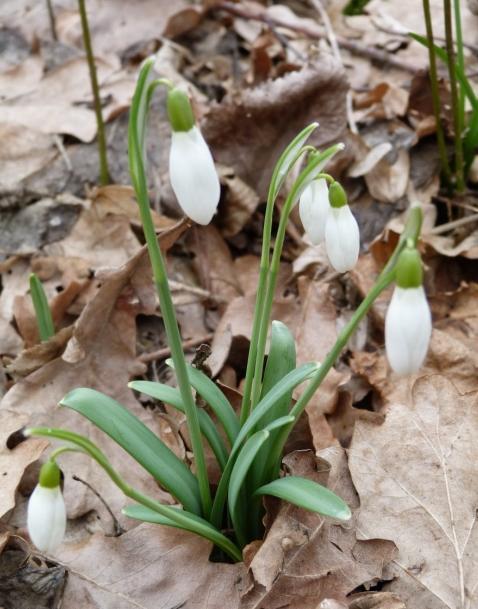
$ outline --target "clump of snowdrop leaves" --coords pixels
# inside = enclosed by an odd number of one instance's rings
[[[427,353],[432,330],[432,323],[430,310],[423,286],[423,273],[420,255],[415,247],[407,247],[400,255],[397,263],[396,276],[396,286],[386,315],[385,326],[385,340],[387,357],[391,367],[397,374],[406,375],[416,373],[422,365]]]
[[[211,220],[216,211],[220,196],[220,185],[218,177],[210,150],[195,122],[189,98],[184,92],[177,88],[173,88],[168,92],[167,105],[168,115],[172,130],[172,136],[169,161],[169,167],[170,179],[173,190],[184,213],[198,224],[207,225]]]
[[[66,523],[66,509],[60,485],[60,470],[54,460],[49,460],[41,468],[38,484],[33,491],[28,504],[27,525],[30,537],[33,543],[40,551],[50,554],[60,545],[65,535]]]

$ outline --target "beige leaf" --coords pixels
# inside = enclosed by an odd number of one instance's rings
[[[360,497],[361,509],[358,519],[358,531],[361,539],[385,538],[395,542],[400,552],[395,562],[405,586],[413,591],[416,582],[430,594],[427,609],[471,609],[477,606],[478,580],[478,528],[476,524],[478,502],[476,440],[478,425],[478,407],[477,392],[466,394],[459,393],[451,381],[439,374],[419,378],[411,386],[406,400],[390,400],[384,424],[378,427],[365,421],[357,421],[349,458],[350,471]],[[407,609],[416,609],[425,607],[416,596],[409,594]]]
[[[0,412],[0,471],[2,491],[0,497],[0,518],[8,512],[15,506],[15,492],[27,466],[37,460],[48,446],[48,441],[44,439],[34,438],[30,438],[21,442],[13,448],[9,449],[6,444],[7,440],[11,434],[25,426],[28,422],[28,417],[13,411],[2,408]]]
[[[240,589],[246,576],[243,564],[232,565],[209,562],[210,544],[197,536],[175,529],[147,524],[143,524],[119,537],[105,537],[99,534],[93,535],[87,542],[66,545],[59,555],[62,564],[70,570],[62,605],[66,609],[151,609],[181,607],[192,609],[238,609]]]

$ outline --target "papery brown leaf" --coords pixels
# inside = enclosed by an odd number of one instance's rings
[[[150,609],[181,607],[189,609],[239,609],[239,593],[247,578],[243,565],[213,563],[208,561],[211,545],[206,541],[192,534],[166,527],[148,524],[142,524],[118,538],[106,538],[98,533],[85,542],[65,545],[59,555],[61,562],[69,567],[69,575],[62,606],[66,609]]]
[[[15,505],[15,492],[23,476],[25,469],[32,463],[37,460],[48,446],[48,441],[41,438],[29,438],[19,443],[13,448],[7,448],[7,441],[10,435],[25,426],[28,421],[28,417],[2,407],[0,414],[0,469],[1,485],[2,491],[0,497],[0,518],[10,511]]]
[[[385,422],[381,427],[363,421],[357,422],[349,457],[351,475],[360,497],[361,507],[357,525],[360,539],[384,538],[395,542],[399,551],[393,572],[398,581],[390,584],[390,591],[397,590],[409,609],[421,608],[438,609],[475,606],[478,587],[478,529],[476,525],[478,501],[476,443],[475,438],[478,425],[478,410],[477,391],[466,393],[458,391],[452,381],[440,374],[433,374],[413,380],[404,379],[389,398]]]
[[[345,128],[345,100],[346,84],[341,67],[328,54],[302,69],[254,88],[244,90],[241,94],[213,106],[203,124],[204,134],[213,151],[216,160],[225,165],[234,167],[237,175],[249,185],[254,187],[260,197],[265,197],[274,165],[285,147],[307,124],[317,120],[321,125],[310,141],[316,145],[322,147],[340,138]]]

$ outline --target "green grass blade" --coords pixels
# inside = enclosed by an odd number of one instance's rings
[[[30,286],[30,291],[35,313],[39,334],[41,342],[47,341],[55,334],[55,330],[50,308],[48,302],[42,283],[36,275],[32,273],[29,278]]]
[[[145,394],[169,404],[181,412],[186,413],[179,390],[161,383],[149,381],[132,381],[127,385],[132,389]],[[222,471],[224,469],[228,456],[228,451],[211,418],[205,410],[199,409],[198,414],[200,428],[202,433],[208,442],[215,456]]]
[[[252,411],[239,433],[233,446],[227,463],[220,480],[216,493],[211,514],[211,523],[218,528],[221,524],[224,507],[226,500],[230,476],[238,453],[243,443],[252,431],[259,423],[263,415],[267,413],[270,408],[274,407],[276,401],[281,399],[282,397],[316,372],[319,366],[315,363],[308,363],[301,366],[288,374],[257,404],[256,408]]]
[[[239,421],[232,406],[223,393],[212,380],[199,370],[188,364],[187,370],[190,383],[199,394],[209,405],[222,425],[229,440],[232,446],[236,438],[239,431]],[[167,360],[167,364],[174,369],[173,360]]]
[[[327,516],[344,521],[351,519],[351,511],[347,504],[339,497],[327,488],[311,480],[304,478],[293,476],[288,476],[273,481],[261,487],[255,491],[254,495],[271,495],[287,501],[302,508]]]
[[[463,143],[465,159],[465,165],[466,171],[467,173],[474,159],[476,152],[478,148],[478,107],[476,107],[472,113],[468,125],[468,129]]]
[[[238,542],[241,548],[245,546],[248,542],[246,535],[246,522],[247,506],[245,502],[240,501],[241,492],[243,489],[246,476],[264,444],[269,437],[271,431],[291,422],[295,419],[289,416],[284,416],[273,422],[264,429],[252,435],[243,446],[238,455],[231,473],[228,494],[228,503],[229,511]]]
[[[185,520],[183,524],[180,524],[176,521],[156,512],[148,507],[137,504],[133,504],[123,508],[122,513],[129,517],[137,520],[186,530],[201,536],[207,539],[222,549],[237,561],[242,561],[242,555],[236,546],[226,537],[219,531],[202,518],[192,513],[189,513],[174,507],[162,506],[169,511],[173,511],[172,516],[177,515],[173,512],[180,512]]]
[[[70,392],[61,400],[60,404],[80,413],[108,435],[139,463],[169,492],[189,511],[198,514],[202,513],[197,480],[186,465],[146,426],[126,409],[110,397],[89,388],[79,388]]]

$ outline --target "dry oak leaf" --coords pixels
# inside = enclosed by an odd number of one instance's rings
[[[322,600],[329,599],[344,602],[347,595],[357,587],[382,577],[383,568],[395,556],[396,548],[392,542],[380,539],[361,541],[356,538],[355,515],[349,523],[337,524],[330,520],[288,504],[283,504],[264,541],[250,563],[250,569],[255,581],[254,585],[243,598],[242,609],[316,609]],[[323,473],[319,471],[325,464],[330,470],[326,485],[344,499],[356,514],[358,509],[358,499],[349,474],[345,452],[341,447],[331,447],[320,452],[314,470],[307,451],[298,451],[287,457],[286,461],[292,473],[306,476],[324,484]]]
[[[360,538],[365,540],[379,537],[394,541],[400,553],[394,561],[397,580],[390,585],[391,592],[397,590],[409,609],[475,609],[478,605],[478,528],[476,524],[478,503],[478,460],[476,437],[478,430],[478,407],[477,392],[460,393],[450,380],[438,374],[418,378],[408,390],[408,399],[394,400],[389,404],[384,425],[377,426],[365,421],[357,421],[349,457],[349,466],[354,484],[360,497],[361,507],[357,525]]]
[[[39,458],[48,445],[48,440],[37,438],[30,438],[20,443],[11,449],[7,445],[7,441],[10,435],[20,429],[28,422],[28,418],[10,410],[0,410],[0,470],[1,484],[0,507],[0,518],[14,507],[15,503],[15,492],[27,467]]]
[[[206,138],[213,151],[215,159],[220,163],[234,168],[236,173],[246,184],[255,189],[260,197],[265,197],[274,166],[285,147],[307,124],[317,120],[321,125],[309,140],[315,145],[321,147],[343,137],[345,129],[345,100],[347,85],[343,69],[330,55],[325,55],[300,70],[229,97],[212,107],[202,126]]]
[[[119,537],[105,537],[97,533],[85,542],[66,545],[58,554],[61,564],[70,571],[62,604],[62,609],[165,609],[238,609],[241,580],[246,577],[243,563],[234,565],[208,562],[211,546],[207,541],[184,531],[150,524],[142,524]]]

